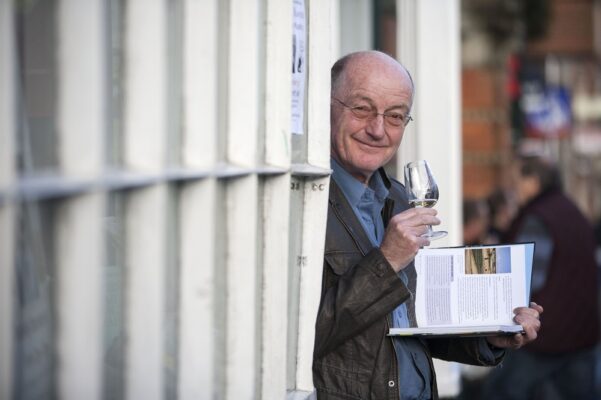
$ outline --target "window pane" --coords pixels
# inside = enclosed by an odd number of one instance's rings
[[[122,123],[123,101],[123,58],[124,18],[124,7],[123,0],[109,0],[108,4],[109,14],[108,30],[110,47],[109,64],[109,80],[110,84],[109,97],[109,119],[110,123],[106,146],[106,157],[107,163],[111,166],[116,167],[122,165]]]
[[[167,127],[168,131],[167,140],[167,160],[170,165],[178,165],[181,161],[181,153],[180,149],[182,124],[182,75],[183,49],[182,45],[183,39],[183,26],[182,7],[181,0],[171,0],[168,4],[167,39],[168,43],[167,50],[168,69],[167,94]]]
[[[17,48],[19,59],[20,92],[22,108],[19,130],[18,149],[19,154],[18,165],[19,171],[26,174],[57,169],[56,97],[57,91],[56,53],[57,49],[56,36],[56,1],[52,0],[20,2],[16,3]]]
[[[125,347],[124,312],[124,260],[125,240],[123,207],[123,193],[115,192],[108,195],[107,212],[104,223],[106,246],[107,262],[104,276],[105,282],[104,292],[105,296],[104,305],[105,309],[104,326],[104,400],[119,400],[124,398],[124,361]]]
[[[55,291],[53,241],[53,226],[54,208],[52,203],[23,203],[19,209],[18,216],[16,260],[16,274],[17,280],[15,321],[16,325],[15,348],[15,398],[24,400],[33,399],[55,399],[55,321],[53,296]]]
[[[178,361],[177,357],[178,341],[178,315],[179,303],[178,299],[179,263],[179,257],[178,253],[179,243],[179,228],[178,224],[179,206],[179,187],[171,186],[169,193],[167,228],[167,264],[165,274],[165,282],[164,337],[164,353],[163,362],[164,380],[165,386],[164,391],[166,399],[177,399],[177,369]]]

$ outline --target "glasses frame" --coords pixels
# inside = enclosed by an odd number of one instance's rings
[[[347,104],[341,100],[335,97],[331,97],[338,102],[344,107],[350,110],[353,115],[358,119],[371,121],[379,115],[381,115],[386,122],[391,126],[396,128],[405,127],[409,124],[409,122],[413,121],[413,117],[409,114],[403,117],[402,124],[398,125],[391,123],[387,117],[392,117],[389,112],[379,113],[378,114],[377,109],[373,108],[371,110],[371,114],[367,116],[359,115],[357,114],[359,107],[355,106],[351,106]]]

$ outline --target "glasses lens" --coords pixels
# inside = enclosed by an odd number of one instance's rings
[[[355,116],[360,119],[364,119],[369,118],[375,115],[374,111],[371,109],[367,107],[361,106],[357,106],[355,107],[351,107],[350,109]]]
[[[391,113],[389,114],[385,114],[384,116],[387,122],[391,125],[397,127],[401,126],[405,124],[405,118],[402,114],[396,113]]]

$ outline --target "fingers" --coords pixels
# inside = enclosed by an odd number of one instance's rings
[[[543,313],[544,310],[543,307],[534,302],[530,302],[530,308],[532,308],[536,310],[539,314],[539,315]]]
[[[510,338],[510,345],[509,347],[515,350],[519,349],[521,347],[525,344],[524,336],[519,333],[514,335]]]
[[[437,212],[435,209],[427,208],[415,208],[413,209],[409,209],[396,215],[391,219],[390,223],[397,223],[404,226],[413,226],[438,225],[440,224],[440,219],[436,218]]]
[[[407,266],[415,256],[420,248],[430,245],[429,239],[422,237],[428,230],[428,225],[436,225],[441,222],[436,216],[436,210],[424,208],[418,209],[411,209],[395,215],[389,222],[380,248],[383,254],[396,272]]]
[[[525,336],[521,335],[522,336],[518,343],[516,343],[519,347],[536,339],[538,335],[538,331],[541,329],[540,315],[543,311],[542,307],[536,303],[532,302],[529,307],[519,307],[514,310],[515,315],[514,320],[523,327]]]

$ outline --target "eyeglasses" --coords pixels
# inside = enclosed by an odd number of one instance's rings
[[[378,113],[376,109],[368,106],[350,106],[346,104],[340,100],[334,97],[331,97],[335,100],[340,103],[343,107],[348,108],[357,119],[363,120],[367,120],[371,121],[379,115],[382,115],[385,122],[394,127],[398,127],[405,126],[414,119],[410,115],[406,115],[399,112],[391,111],[390,112]]]

